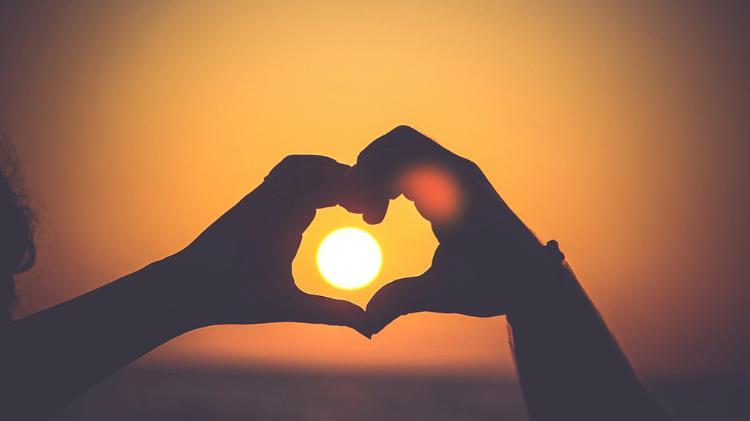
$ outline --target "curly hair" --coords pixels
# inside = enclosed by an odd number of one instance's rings
[[[7,323],[11,320],[11,311],[16,299],[14,275],[28,270],[34,265],[36,258],[36,250],[34,240],[34,216],[24,191],[19,164],[14,148],[8,140],[0,132],[0,325]]]

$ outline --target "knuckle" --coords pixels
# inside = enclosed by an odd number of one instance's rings
[[[284,158],[278,163],[276,167],[285,169],[294,168],[335,168],[333,167],[344,166],[330,157],[320,155],[300,154],[292,154]]]
[[[462,157],[458,157],[457,161],[466,171],[477,174],[481,174],[482,172],[480,167],[474,162],[468,159]]]
[[[304,155],[293,154],[287,156],[283,158],[279,164],[281,166],[288,166],[297,164],[304,161]]]
[[[399,125],[389,131],[385,134],[379,137],[372,142],[358,155],[357,162],[361,162],[366,160],[373,155],[377,155],[378,151],[391,148],[398,148],[421,143],[429,138],[423,135],[415,129],[407,125]]]
[[[295,159],[296,161],[295,155],[290,155],[285,157],[274,166],[271,172],[272,174],[275,173],[283,171],[289,168],[294,165]]]
[[[417,130],[410,126],[401,124],[403,125],[399,125],[390,131],[388,134],[391,135],[405,136],[409,135],[420,134]]]
[[[412,127],[405,125],[400,125],[393,129],[383,137],[387,138],[390,143],[399,144],[419,144],[424,142],[428,138]]]

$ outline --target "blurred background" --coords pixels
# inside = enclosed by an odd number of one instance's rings
[[[480,165],[507,202],[543,240],[555,238],[636,369],[663,407],[678,419],[748,419],[750,412],[743,401],[750,392],[750,195],[746,186],[750,177],[750,12],[739,2],[659,2],[319,1],[0,1],[0,129],[16,144],[39,220],[37,268],[19,279],[19,318],[79,295],[179,250],[256,185],[276,162],[291,153],[324,154],[351,165],[364,145],[399,124],[409,124]],[[394,419],[525,419],[508,345],[504,318],[476,319],[461,316],[420,314],[399,319],[370,342],[342,328],[288,324],[200,329],[170,342],[103,383],[68,408],[61,419]],[[398,199],[381,225],[370,227],[340,208],[322,210],[306,234],[294,265],[295,280],[303,290],[350,300],[363,306],[378,288],[395,278],[421,273],[428,265],[437,241],[408,201]],[[345,224],[367,228],[382,243],[384,268],[373,284],[359,291],[337,291],[324,282],[313,265],[315,248],[326,233]]]

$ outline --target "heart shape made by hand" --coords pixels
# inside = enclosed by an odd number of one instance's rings
[[[345,175],[340,190],[341,205],[349,211],[361,214],[367,223],[378,224],[384,219],[390,201],[402,194],[414,203],[419,213],[428,220],[439,243],[429,269],[421,275],[394,281],[381,288],[372,298],[366,308],[368,324],[371,331],[377,333],[399,316],[415,312],[428,311],[486,317],[505,314],[513,304],[525,299],[533,288],[524,278],[543,252],[540,243],[503,201],[478,167],[472,162],[452,153],[429,138],[408,126],[399,126],[370,144],[359,155],[356,163]]]
[[[535,288],[530,275],[545,253],[539,242],[506,205],[476,165],[454,154],[410,127],[400,126],[374,141],[361,152],[354,166],[350,167],[323,156],[299,155],[287,157],[272,169],[262,184],[210,226],[186,248],[169,259],[170,278],[187,280],[176,287],[202,310],[191,316],[200,325],[235,323],[260,323],[290,321],[350,326],[368,337],[401,315],[427,311],[483,316],[501,315],[528,298]],[[292,263],[301,243],[302,235],[316,216],[316,210],[340,204],[351,213],[362,214],[366,223],[377,224],[383,220],[391,200],[402,194],[414,202],[419,213],[428,221],[439,243],[429,268],[421,275],[392,281],[376,292],[364,311],[353,303],[304,292],[295,284]],[[214,280],[208,289],[206,280]]]

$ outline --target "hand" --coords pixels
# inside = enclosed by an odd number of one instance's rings
[[[439,242],[430,268],[420,276],[397,280],[381,288],[366,306],[371,331],[375,334],[400,315],[423,311],[462,314],[485,317],[506,314],[513,306],[526,299],[533,287],[526,280],[526,272],[537,262],[542,250],[540,243],[507,206],[475,164],[452,153],[410,127],[400,126],[379,138],[362,151],[347,176],[343,206],[353,212],[362,213],[366,223],[379,223],[385,216],[389,200],[404,194],[406,198],[414,201],[418,211],[429,221]]]
[[[301,242],[302,234],[315,217],[316,209],[335,205],[338,181],[350,167],[324,156],[288,156],[273,168],[262,184],[215,222],[185,249],[168,260],[186,283],[180,286],[192,296],[193,311],[200,313],[198,324],[204,325],[241,323],[246,324],[287,321],[348,326],[369,337],[369,333],[365,328],[364,310],[349,302],[304,293],[296,287],[292,274],[292,261]]]

